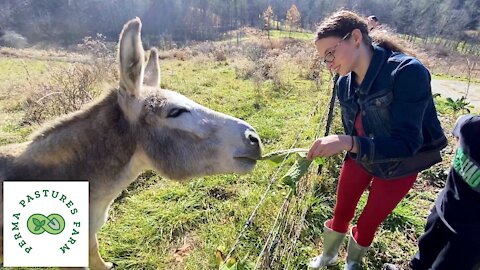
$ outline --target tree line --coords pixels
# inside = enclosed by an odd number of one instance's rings
[[[265,11],[269,20],[293,25],[297,28],[315,30],[315,26],[321,19],[342,7],[354,10],[366,16],[374,14],[385,24],[402,34],[425,37],[440,37],[445,39],[471,43],[480,43],[480,0],[307,0],[136,0],[1,0],[0,5],[0,31],[12,30],[27,38],[30,42],[51,41],[66,45],[78,43],[84,36],[93,36],[100,32],[113,41],[117,38],[122,25],[128,20],[136,16],[140,17],[144,23],[143,33],[147,39],[158,40],[161,36],[177,41],[215,39],[225,32],[242,26],[265,27]]]

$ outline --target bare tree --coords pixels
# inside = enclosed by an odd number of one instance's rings
[[[290,28],[290,33],[291,33],[293,28],[298,29],[301,18],[301,15],[295,4],[294,5],[293,3],[287,12],[286,16],[286,20]]]
[[[262,16],[264,24],[264,29],[266,29],[268,34],[268,38],[270,38],[270,27],[273,20],[274,15],[273,10],[270,4],[264,12],[263,12]]]

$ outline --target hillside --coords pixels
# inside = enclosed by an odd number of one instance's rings
[[[290,188],[279,180],[292,164],[291,160],[281,167],[260,161],[253,173],[244,176],[232,175],[198,178],[181,184],[163,178],[152,172],[145,172],[116,200],[110,213],[109,220],[100,233],[101,252],[103,257],[118,264],[118,269],[216,269],[215,251],[219,246],[225,253],[230,250],[268,186],[272,183],[251,224],[242,236],[234,254],[248,269],[256,263]],[[161,51],[162,88],[173,89],[208,107],[244,119],[254,126],[262,138],[265,153],[292,147],[308,147],[314,138],[324,132],[326,115],[331,91],[330,75],[314,60],[312,42],[285,38],[268,38],[254,34],[241,41],[205,42],[177,49]],[[38,129],[38,124],[57,116],[61,103],[56,102],[67,92],[61,92],[87,79],[84,90],[94,97],[101,93],[105,83],[115,84],[114,51],[102,54],[90,49],[81,52],[2,49],[0,61],[0,144],[26,141],[31,132]],[[300,228],[297,234],[279,234],[288,239],[296,239],[295,247],[282,253],[281,248],[287,246],[287,241],[271,254],[276,257],[274,269],[305,269],[308,258],[317,255],[323,222],[332,214],[335,197],[335,188],[343,155],[329,158],[318,178],[314,166],[300,184],[296,196],[291,195],[291,216],[284,219],[283,228]],[[443,152],[444,162],[422,173],[414,188],[382,226],[365,261],[366,269],[379,269],[384,262],[393,262],[404,265],[415,251],[417,238],[423,230],[425,219],[439,190],[443,185],[453,151],[453,141]],[[443,127],[450,131],[459,111],[453,111],[445,104],[439,107]],[[331,133],[342,133],[337,105]],[[91,100],[83,96],[74,96],[69,99],[80,105]],[[368,192],[361,198],[360,205],[365,204]]]

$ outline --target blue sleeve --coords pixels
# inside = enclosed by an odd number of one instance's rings
[[[411,58],[401,63],[392,73],[393,81],[393,98],[390,109],[391,132],[389,137],[376,137],[372,138],[364,137],[356,137],[359,148],[356,158],[368,163],[383,162],[391,160],[410,157],[416,154],[423,144],[422,125],[426,108],[428,104],[432,99],[430,80],[430,75],[427,69],[417,59]]]

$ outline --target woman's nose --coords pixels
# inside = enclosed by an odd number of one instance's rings
[[[327,63],[327,67],[331,72],[331,70],[334,65],[333,66],[334,62],[335,61],[332,61]]]

